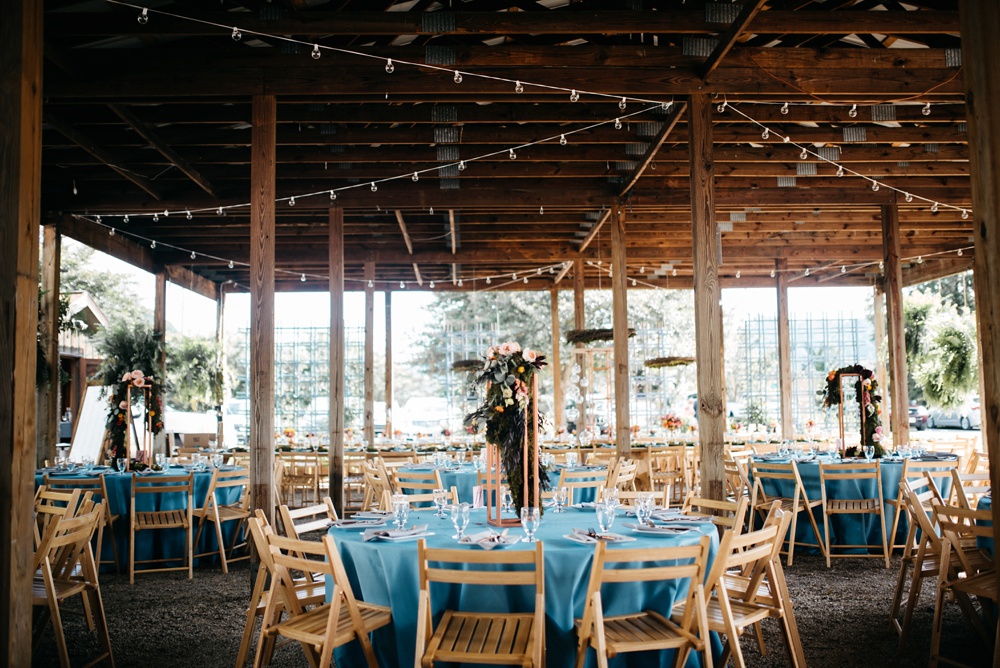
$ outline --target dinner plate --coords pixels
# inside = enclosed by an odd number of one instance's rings
[[[582,503],[572,504],[572,508],[579,510],[594,510],[596,506],[595,507],[595,502],[580,502]]]
[[[355,530],[381,527],[385,526],[388,518],[359,519],[343,519],[329,524],[334,528],[347,530],[351,529]]]
[[[485,550],[500,549],[517,543],[521,541],[521,536],[505,536],[494,534],[492,539],[485,538],[477,540],[475,539],[476,535],[466,536],[458,543],[466,545],[473,545]]]
[[[408,533],[404,535],[375,535],[370,538],[366,538],[366,540],[375,540],[389,542],[400,542],[412,540],[416,540],[422,538],[435,535],[434,532],[425,531],[418,533]]]
[[[650,535],[674,535],[685,534],[697,530],[693,528],[676,527],[672,526],[659,526],[651,527],[647,525],[639,525],[631,523],[625,523],[622,525],[638,533]]]
[[[573,542],[580,544],[591,545],[595,544],[599,541],[603,541],[608,543],[631,542],[636,540],[634,537],[626,536],[616,533],[608,532],[603,534],[599,534],[600,538],[595,538],[585,533],[573,533],[563,536]]]

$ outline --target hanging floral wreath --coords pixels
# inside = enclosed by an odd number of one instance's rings
[[[473,380],[473,385],[486,385],[486,399],[479,408],[465,416],[463,425],[477,432],[484,427],[487,442],[498,446],[501,466],[506,475],[516,513],[530,500],[523,499],[523,440],[525,432],[525,422],[532,411],[531,379],[533,375],[547,364],[544,357],[529,349],[523,349],[515,342],[506,342],[498,346],[492,346],[486,351],[484,364]],[[550,487],[545,468],[538,468],[539,488],[544,491]],[[535,470],[534,461],[528,461],[529,477]],[[537,438],[536,429],[528,429],[529,439]],[[529,458],[534,451],[535,442],[528,442]],[[539,428],[544,419],[539,412]],[[533,488],[533,481],[528,480],[528,489]]]
[[[880,442],[885,438],[880,418],[882,397],[874,372],[858,364],[829,371],[824,388],[816,392],[821,398],[824,409],[829,408],[841,402],[841,375],[858,375],[861,379],[855,382],[855,393],[859,411],[863,411],[864,415],[860,433],[862,445],[874,446],[876,458],[880,458],[886,453]],[[856,456],[860,454],[857,448],[850,448],[845,452],[849,456]]]
[[[109,399],[109,409],[106,424],[108,435],[108,451],[111,458],[125,457],[127,452],[126,441],[129,435],[128,424],[131,414],[131,406],[128,400],[131,396],[131,405],[137,404],[140,396],[144,394],[143,390],[148,392],[145,404],[145,421],[154,436],[163,430],[161,387],[152,376],[146,376],[142,370],[136,369],[123,375]],[[129,388],[137,388],[141,391],[129,393]]]

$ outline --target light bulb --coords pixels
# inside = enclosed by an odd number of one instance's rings
[[[400,289],[405,289],[405,283],[404,281],[400,281]]]
[[[917,264],[922,264],[923,262],[922,256],[918,256],[917,260],[916,261]]]
[[[429,215],[434,215],[434,209],[433,207],[429,207]]]
[[[645,268],[643,265],[640,269],[640,274],[644,274],[645,272]]]
[[[879,184],[876,180],[872,180],[871,188],[874,192],[879,190]]]
[[[462,74],[457,70],[455,70],[453,79],[454,83],[458,84],[462,83],[463,79]]]
[[[301,282],[306,282],[306,276],[303,272],[303,274],[301,274],[300,279]]]
[[[228,268],[231,269],[235,268],[234,267],[234,261],[230,260],[228,264]]]
[[[99,225],[102,221],[101,216],[99,215],[97,215],[96,217],[96,221]]]
[[[434,281],[430,281],[429,286],[430,289],[434,289],[435,288],[435,284]]]
[[[968,210],[966,209],[962,209],[961,217],[964,221],[968,219],[970,215]],[[126,223],[127,221],[127,215],[126,217]]]
[[[931,207],[931,212],[936,213],[937,213],[939,209],[939,205],[938,202],[933,202],[932,206]]]
[[[565,134],[561,134],[560,137],[559,143],[564,146],[567,144],[567,140]]]
[[[78,195],[78,191],[76,183],[74,178],[72,185],[72,191],[73,195]]]
[[[625,110],[627,105],[627,101],[626,97],[622,97],[618,105],[620,110]]]
[[[129,218],[128,214],[126,214],[123,219],[123,223],[128,224],[129,222]],[[967,214],[965,217],[967,218]]]
[[[800,159],[803,160],[807,160],[809,156],[808,151],[804,148],[803,148],[800,154]]]
[[[138,23],[143,25],[147,24],[148,20],[148,8],[142,8],[141,12],[137,18]]]
[[[790,143],[791,141],[791,140],[790,136],[787,136],[787,135],[781,138],[784,143]]]
[[[337,198],[337,194],[334,190],[330,190],[329,192],[330,200],[334,202]]]
[[[516,273],[512,273],[512,277],[511,275],[512,280],[516,281],[517,279],[517,275]]]
[[[240,41],[242,35],[238,28],[234,26],[232,30],[232,39],[235,41]]]
[[[521,94],[524,90],[523,86],[519,80],[515,82],[515,91],[517,94]]]
[[[879,270],[882,271],[884,270],[884,261],[882,261],[880,260],[878,264],[879,264]]]
[[[614,126],[616,130],[619,130],[623,127],[619,118],[616,118],[615,121]]]
[[[370,188],[372,192],[376,192],[377,190],[377,186],[375,182],[371,182],[370,187]]]
[[[526,277],[524,277],[523,282],[525,284],[529,283],[528,282],[528,278]]]
[[[288,205],[294,207],[295,205],[295,197],[290,197],[288,203]]]
[[[154,213],[152,217],[153,222],[158,222],[159,218],[159,215]]]
[[[761,136],[761,138],[765,140],[769,139],[769,130],[770,129],[766,128],[762,131]]]
[[[911,193],[907,192],[905,194],[904,192],[904,197],[905,201],[909,203],[913,201],[913,196]]]
[[[548,273],[550,274],[554,274],[554,267],[550,266],[548,269]]]
[[[544,215],[544,207],[542,206],[540,206],[539,213],[539,215]]]
[[[858,113],[857,108],[857,104],[853,104],[851,108],[848,113],[849,117],[853,118],[857,117]]]
[[[838,168],[836,174],[837,177],[843,177],[844,175],[844,168],[842,165],[838,165]]]
[[[931,113],[931,106],[929,102],[925,104],[921,110],[921,114],[925,116],[929,116]]]
[[[115,231],[116,231],[114,227],[111,227],[109,230],[109,236],[115,236]]]
[[[462,287],[463,286],[463,282],[462,279],[460,279],[457,281],[457,285],[458,287]]]
[[[389,58],[386,62],[385,69],[386,73],[390,74],[394,72],[394,65],[391,58]]]
[[[223,216],[225,213],[222,207],[219,207],[216,212],[218,216]]]
[[[186,217],[189,221],[190,220],[194,217],[193,216],[190,210],[187,210],[186,213]]]
[[[735,277],[736,279],[740,279],[741,277],[741,271],[737,270]]]
[[[164,210],[162,215],[165,217],[169,217],[169,210]]]
[[[157,248],[156,247],[156,241],[154,240],[152,240],[150,244],[150,248],[153,249]]]
[[[509,157],[511,160],[516,159],[516,154],[513,148],[512,148],[510,149],[509,150]]]
[[[677,269],[673,269],[672,272],[672,276],[675,277],[677,276]]]
[[[542,271],[542,267],[541,269],[540,267],[536,269],[536,275],[541,275]]]
[[[845,265],[842,265],[841,268],[841,272],[842,274],[846,273],[847,269]]]
[[[717,112],[721,114],[725,112],[726,108],[727,108],[728,102],[724,100],[724,101],[717,106]]]
[[[775,278],[776,272],[774,269],[771,269],[770,273],[770,277],[773,278]]]
[[[466,164],[464,160],[459,162],[458,166],[458,170],[463,172],[466,168]]]
[[[957,254],[959,257],[963,256],[963,251],[962,249],[958,249]]]
[[[672,101],[668,102],[662,102],[660,105],[661,110],[666,111],[667,111],[672,107],[673,103]]]
[[[487,285],[491,284],[491,277],[486,277],[485,281]]]
[[[572,102],[576,102],[578,101],[580,96],[579,96],[578,92],[574,89],[573,89],[570,94],[570,101]]]
[[[419,179],[419,174],[416,172],[414,172],[411,178],[411,179],[413,182],[417,182]]]
[[[190,257],[192,260],[196,259],[197,255],[195,251],[191,251]]]
[[[636,279],[632,279],[631,284],[634,288],[637,284],[637,283]]]
[[[786,100],[780,109],[780,113],[783,115],[787,115],[789,112],[789,104]]]
[[[805,277],[810,275],[810,269],[807,267],[804,272]]]
[[[320,48],[318,44],[314,44],[313,49],[311,53],[311,57],[315,60],[320,59],[321,55]]]
[[[374,284],[372,280],[368,280],[367,285],[368,288],[373,288],[374,286]]]

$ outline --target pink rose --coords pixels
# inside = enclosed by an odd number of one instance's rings
[[[529,363],[533,363],[537,358],[537,353],[530,349],[524,349],[523,354],[524,360]]]
[[[487,360],[493,359],[496,355],[497,351],[496,347],[490,346],[486,351],[485,356]]]
[[[883,429],[882,426],[877,426],[874,431],[878,434],[882,434],[883,433]]]
[[[131,372],[131,378],[134,380],[142,379],[144,377],[144,373],[140,370],[136,369]]]
[[[879,443],[882,439],[882,434],[878,433],[874,433],[872,437],[873,442],[875,443]]]
[[[139,388],[144,387],[145,383],[145,382],[144,378],[140,377],[140,378],[134,380],[133,383],[134,386]]]
[[[511,355],[520,351],[521,349],[518,343],[511,341],[502,343],[499,347],[499,353],[502,355],[507,356]]]
[[[131,379],[131,375],[129,372],[125,372],[125,373],[122,378],[122,382],[129,382]]]
[[[128,406],[128,405],[127,401],[122,400],[119,404],[119,408],[124,411],[125,410],[127,410]]]

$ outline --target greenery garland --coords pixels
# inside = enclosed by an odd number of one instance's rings
[[[879,393],[880,389],[873,372],[857,364],[828,371],[825,386],[816,393],[821,397],[822,408],[827,409],[841,402],[841,375],[858,375],[861,379],[854,383],[859,411],[864,411],[865,417],[862,423],[860,436],[862,445],[874,446],[875,458],[881,458],[886,453],[881,443],[884,437],[880,418],[882,397]],[[850,456],[860,455],[857,448],[850,448],[845,452]]]
[[[670,356],[668,357],[659,357],[645,360],[643,364],[649,368],[663,368],[689,365],[695,362],[697,358],[691,357],[686,357]]]
[[[463,372],[467,373],[482,370],[483,364],[480,360],[472,359],[464,359],[462,360],[457,360],[451,365],[451,370],[457,372]]]
[[[613,340],[614,336],[614,329],[603,328],[601,329],[587,329],[571,330],[567,331],[565,337],[567,344],[582,344],[600,341],[606,341]],[[628,328],[628,337],[631,338],[635,336],[635,330],[632,328]]]
[[[540,499],[524,499],[524,461],[523,444],[526,422],[533,410],[532,376],[547,364],[544,357],[529,349],[522,350],[516,342],[506,342],[498,346],[492,346],[486,351],[485,362],[473,380],[473,385],[486,385],[486,395],[483,405],[464,417],[464,425],[475,432],[485,427],[486,441],[498,447],[501,468],[506,475],[515,510],[519,516],[521,507],[530,506],[541,507]],[[534,481],[529,478],[536,469],[533,455],[537,429],[528,429],[529,474],[528,489],[532,490]],[[539,490],[549,490],[548,474],[544,468],[538,468]],[[542,426],[543,418],[540,412],[538,428]]]

